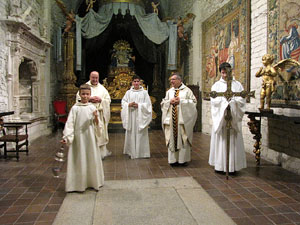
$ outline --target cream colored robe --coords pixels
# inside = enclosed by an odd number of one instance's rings
[[[105,87],[99,83],[97,84],[99,85],[91,85],[90,81],[86,82],[91,86],[91,97],[93,96],[97,96],[101,98],[102,99],[101,103],[93,103],[93,104],[97,109],[99,112],[100,116],[99,118],[104,125],[102,129],[102,135],[101,137],[97,139],[101,154],[102,158],[102,159],[107,156],[108,156],[112,153],[111,152],[107,150],[106,145],[107,145],[109,141],[108,130],[108,126],[110,118],[110,107],[111,99],[109,94]],[[78,92],[76,97],[77,103],[79,99],[80,100],[79,92]]]
[[[169,101],[174,98],[175,90],[173,87],[167,91],[165,98],[161,101],[162,117],[162,127],[165,135],[166,145],[168,148],[168,162],[171,163],[180,162],[178,163],[183,163],[191,161],[191,150],[193,134],[193,128],[195,124],[197,117],[197,111],[196,107],[197,101],[192,91],[186,86],[183,83],[179,88],[179,94],[180,102],[178,106],[178,131],[177,146],[179,149],[179,151],[175,151],[174,147],[174,143],[172,123],[172,106]]]
[[[125,137],[124,150],[124,154],[128,154],[132,159],[139,158],[145,158],[150,157],[150,151],[148,133],[148,126],[152,119],[152,106],[148,92],[142,88],[141,86],[139,90],[135,90],[133,87],[127,91],[122,100],[122,107],[121,114],[123,126],[126,130]],[[130,102],[134,102],[138,103],[138,108],[134,108],[128,106]]]
[[[226,172],[226,147],[227,131],[226,127],[225,114],[227,106],[230,105],[232,117],[232,125],[233,129],[230,130],[230,145],[229,168],[229,172],[234,172],[246,167],[246,158],[242,134],[242,125],[241,125],[244,113],[245,113],[245,99],[238,97],[234,97],[228,102],[225,97],[217,97],[215,98],[211,98],[211,109],[213,125],[212,128],[210,149],[209,164],[215,167],[215,170],[220,171]],[[211,89],[212,91],[223,92],[227,91],[227,84],[222,78],[214,84]],[[243,91],[243,87],[239,81],[233,80],[232,83],[232,88],[231,88],[233,92],[239,92]]]
[[[67,166],[66,184],[65,188],[66,192],[77,191],[85,191],[89,186],[97,190],[104,184],[104,175],[101,156],[99,150],[96,138],[100,136],[103,125],[100,120],[98,126],[93,123],[94,118],[93,113],[96,109],[94,105],[90,103],[85,104],[77,103],[71,108],[63,133],[63,137],[69,146]]]

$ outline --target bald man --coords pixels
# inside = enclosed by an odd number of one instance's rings
[[[103,125],[101,134],[102,132],[101,138],[98,139],[98,146],[99,144],[102,159],[103,159],[107,156],[111,155],[111,152],[107,149],[106,145],[107,145],[109,141],[108,132],[108,125],[110,118],[110,107],[111,99],[109,94],[105,87],[99,83],[99,73],[96,71],[92,71],[90,74],[90,80],[85,84],[89,84],[91,87],[91,96],[89,101],[94,104],[97,109],[98,110],[100,115],[99,119],[101,124]],[[76,98],[77,101],[81,101],[80,100],[79,92],[78,91]]]

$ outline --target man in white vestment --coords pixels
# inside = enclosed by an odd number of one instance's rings
[[[132,86],[130,90],[128,90],[122,100],[122,107],[121,114],[123,126],[126,130],[124,148],[124,154],[128,154],[132,159],[139,158],[150,158],[150,151],[148,133],[148,126],[152,119],[152,106],[150,98],[147,91],[140,85],[140,77],[134,75],[133,77]]]
[[[195,124],[197,117],[197,113],[196,106],[197,102],[195,97],[192,91],[186,86],[182,82],[181,77],[177,74],[173,74],[170,79],[170,82],[172,86],[166,93],[165,98],[161,101],[162,117],[162,127],[165,135],[166,145],[168,148],[168,163],[173,166],[174,165],[187,165],[187,162],[191,161],[191,150],[193,134],[193,128]]]
[[[241,97],[232,97],[228,102],[225,97],[221,97],[211,98],[211,108],[212,120],[213,124],[212,127],[210,149],[209,164],[215,167],[215,172],[226,172],[226,151],[227,131],[225,117],[227,107],[230,107],[232,118],[232,129],[230,129],[230,140],[229,163],[229,171],[227,172],[233,173],[247,167],[246,166],[246,158],[242,134],[242,119],[245,112],[245,99]],[[221,79],[212,86],[211,91],[221,92],[225,92],[227,89],[227,73],[231,72],[231,67],[229,63],[222,63],[219,68],[221,75]],[[234,92],[239,92],[243,91],[243,87],[240,82],[233,78],[232,83],[231,90]]]
[[[111,155],[111,152],[107,150],[106,145],[107,145],[109,141],[108,132],[108,125],[110,118],[110,107],[111,99],[109,94],[105,87],[99,83],[99,73],[96,71],[92,71],[90,74],[90,80],[85,84],[89,84],[91,87],[91,96],[89,101],[94,104],[94,105],[99,112],[100,116],[99,119],[103,125],[103,128],[101,137],[97,139],[98,144],[100,149],[102,159],[103,159],[107,156]],[[76,102],[80,101],[79,91],[76,97]]]

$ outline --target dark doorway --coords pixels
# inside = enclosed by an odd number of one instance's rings
[[[111,64],[111,57],[114,43],[119,40],[124,40],[128,42],[133,50],[132,54],[135,58],[134,69],[136,74],[140,76],[144,80],[146,85],[148,85],[150,90],[153,80],[153,70],[156,59],[156,48],[158,47],[145,37],[139,27],[135,18],[128,13],[124,16],[120,14],[114,15],[108,27],[103,33],[96,37],[89,39],[83,39],[83,50],[86,56],[82,59],[85,60],[86,81],[88,80],[88,76],[93,70],[99,71],[101,81],[108,76],[109,71],[109,67]],[[140,48],[136,48],[138,44]]]

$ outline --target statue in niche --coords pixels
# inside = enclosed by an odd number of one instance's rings
[[[41,36],[45,38],[47,38],[48,35],[47,30],[47,25],[44,23],[41,30]]]
[[[96,1],[97,0],[86,0],[86,3],[87,7],[86,12],[87,12],[91,9],[93,9],[93,6]]]
[[[272,94],[275,90],[276,83],[275,78],[277,76],[279,68],[281,70],[282,70],[286,68],[295,67],[299,67],[300,65],[298,61],[291,59],[285,59],[272,66],[274,59],[273,55],[269,54],[265,54],[262,58],[262,62],[265,67],[261,67],[255,76],[258,77],[262,77],[262,86],[260,94],[260,110],[264,110],[265,101],[266,103],[266,108],[265,110],[270,111],[271,99]],[[280,79],[281,79],[285,80],[283,78],[279,73]]]
[[[121,66],[127,67],[129,63],[129,61],[128,52],[124,51],[119,51],[117,52],[116,53],[117,61],[117,65],[118,67]]]
[[[64,32],[68,33],[69,32],[71,31],[73,24],[75,21],[75,15],[73,11],[71,10],[69,13],[66,8],[66,7],[62,1],[63,0],[56,0],[57,5],[60,7],[66,18],[66,26],[64,30]]]
[[[180,15],[177,19],[177,30],[178,38],[183,40],[186,41],[188,40],[188,33],[193,21],[195,17],[196,16],[192,13],[188,13],[185,18],[182,18]]]
[[[128,67],[132,68],[134,67],[135,57],[132,53],[132,49],[127,41],[122,40],[118,40],[113,46],[114,49],[112,50],[111,61],[111,67]]]
[[[10,16],[15,17],[20,17],[21,11],[21,0],[11,0],[9,1],[10,3]]]
[[[154,2],[151,2],[151,5],[153,9],[153,13],[156,13],[158,16],[158,6],[160,5],[159,1],[156,5]]]
[[[187,40],[187,36],[184,32],[183,21],[181,17],[179,16],[177,20],[177,31],[178,37],[179,39],[184,38],[182,39]]]

